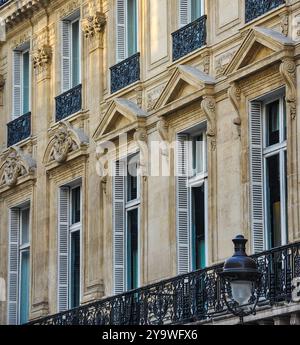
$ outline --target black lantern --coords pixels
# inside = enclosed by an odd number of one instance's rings
[[[220,275],[224,282],[223,295],[224,299],[229,310],[235,315],[240,317],[241,323],[243,323],[243,317],[251,314],[255,314],[255,310],[259,297],[259,283],[261,276],[261,274],[258,269],[256,262],[246,254],[245,247],[247,240],[242,235],[238,235],[235,239],[232,240],[234,244],[234,255],[225,262],[223,269]]]

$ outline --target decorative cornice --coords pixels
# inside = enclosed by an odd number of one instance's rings
[[[49,142],[46,149],[44,157],[44,162],[47,164],[54,162],[61,164],[65,162],[70,154],[74,152],[87,147],[88,143],[88,138],[81,129],[75,128],[67,121],[62,121]]]
[[[18,179],[22,177],[29,176],[34,176],[36,168],[36,163],[34,159],[30,155],[23,152],[17,147],[11,147],[8,152],[5,158],[3,163],[0,168],[0,187],[6,186],[10,188],[14,186],[18,183]]]
[[[296,102],[297,98],[296,83],[296,65],[293,59],[289,58],[285,58],[282,62],[280,66],[280,73],[286,84],[286,100],[290,117],[292,118],[290,119],[295,119],[296,115]]]

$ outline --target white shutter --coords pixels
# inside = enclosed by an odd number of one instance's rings
[[[68,266],[69,238],[69,187],[61,187],[59,190],[59,204],[58,227],[58,313],[68,309]]]
[[[176,149],[177,153],[176,166],[176,218],[177,240],[177,260],[178,274],[182,274],[186,273],[190,271],[190,253],[189,218],[189,195],[187,181],[188,183],[188,148],[189,144],[188,139],[188,135],[182,134],[177,134],[177,145]]]
[[[253,251],[256,253],[261,252],[265,250],[264,216],[263,197],[263,169],[262,146],[262,107],[260,102],[251,102],[250,109],[250,161],[251,183],[250,189],[251,199],[251,213],[252,241]]]
[[[115,164],[115,171],[113,181],[113,234],[114,238],[113,257],[114,290],[115,294],[123,293],[125,290],[125,207],[125,187],[124,183],[125,161],[117,161]]]
[[[179,0],[179,22],[180,28],[190,23],[191,19],[191,4],[190,0]]]
[[[20,218],[18,209],[11,209],[10,212],[9,238],[9,267],[8,290],[8,323],[13,325],[17,324],[18,306],[17,299],[18,301],[18,275],[19,257],[19,253],[18,249],[19,245],[19,238]]]
[[[13,118],[16,118],[21,115],[22,110],[21,109],[21,100],[22,96],[21,95],[21,60],[22,56],[21,52],[17,51],[14,51],[13,54]]]
[[[61,24],[61,55],[62,59],[61,64],[61,78],[62,92],[68,91],[71,87],[71,61],[70,57],[71,53],[71,26],[69,21],[62,21]]]
[[[116,19],[117,23],[116,28],[117,43],[116,52],[117,58],[117,62],[119,62],[123,60],[127,57],[127,0],[117,0],[117,6],[116,10],[117,12]]]

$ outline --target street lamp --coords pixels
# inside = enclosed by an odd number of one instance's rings
[[[248,257],[245,250],[245,246],[247,241],[242,235],[238,235],[235,239],[232,240],[234,244],[234,255],[226,261],[220,274],[224,284],[223,293],[223,297],[228,308],[231,313],[240,318],[241,323],[243,323],[243,318],[251,314],[255,314],[255,310],[259,297],[259,283],[261,276],[256,263],[252,258]]]

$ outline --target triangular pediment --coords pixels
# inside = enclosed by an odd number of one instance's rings
[[[147,113],[142,110],[137,104],[132,101],[122,98],[118,98],[113,100],[108,109],[104,115],[100,123],[93,136],[96,141],[103,137],[112,136],[120,131],[125,132],[140,121],[145,121]]]
[[[234,55],[230,63],[227,67],[225,73],[227,75],[238,71],[247,68],[247,66],[251,66],[258,62],[263,61],[268,58],[269,58],[286,49],[294,49],[294,41],[280,33],[271,29],[262,27],[254,27],[247,35],[242,43],[240,47]]]
[[[214,78],[194,67],[185,65],[179,65],[175,70],[172,75],[167,84],[163,90],[155,105],[155,109],[158,109],[171,103],[175,101],[183,98],[189,95],[206,87],[210,87],[214,86],[215,82]]]

